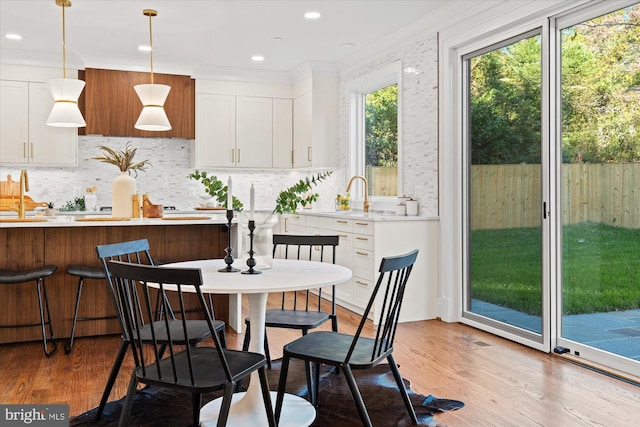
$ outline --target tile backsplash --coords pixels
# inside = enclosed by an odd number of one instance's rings
[[[35,201],[53,201],[59,207],[79,195],[83,195],[86,187],[97,186],[97,206],[111,206],[111,182],[120,172],[116,166],[91,159],[102,154],[99,146],[104,145],[114,149],[123,148],[128,142],[137,149],[134,161],[148,159],[152,165],[136,177],[137,193],[148,193],[151,202],[175,207],[179,210],[191,210],[201,201],[198,196],[205,193],[203,184],[186,177],[196,169],[190,167],[193,141],[182,139],[79,136],[78,167],[59,167],[27,166],[30,188],[28,195]],[[231,176],[233,183],[233,192],[248,208],[250,185],[254,183],[256,210],[272,210],[279,192],[305,177],[328,169],[308,170],[260,170],[207,169],[207,173],[215,175],[224,182]],[[334,169],[334,174],[315,188],[320,197],[314,209],[329,210],[334,208],[334,198],[345,180],[344,173]],[[19,179],[21,167],[11,168],[3,165],[0,169],[0,178],[5,181],[7,174],[11,174],[14,181]]]

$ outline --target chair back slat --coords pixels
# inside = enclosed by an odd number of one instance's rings
[[[273,254],[275,258],[278,247],[283,247],[283,254],[285,259],[314,260],[314,250],[319,251],[319,262],[325,262],[325,248],[328,253],[330,247],[331,259],[326,262],[336,263],[336,248],[339,243],[339,236],[335,235],[303,235],[273,234]],[[311,306],[312,297],[313,293],[309,290],[302,292],[293,292],[292,301],[291,305],[287,304],[286,293],[282,293],[281,306],[282,310],[288,309],[297,310],[309,310],[317,307],[317,311],[321,311],[322,293],[322,289],[320,288],[313,299],[315,307]],[[335,312],[335,287],[333,287],[332,308],[332,312]]]
[[[379,270],[379,276],[356,332],[344,362],[348,364],[357,344],[373,306],[379,293],[381,298],[379,314],[376,312],[378,323],[371,355],[371,362],[386,356],[392,351],[398,322],[407,283],[419,250],[414,250],[406,254],[383,258]],[[380,292],[383,286],[385,291]]]
[[[150,254],[150,247],[147,239],[140,239],[138,240],[101,245],[96,246],[97,255],[101,262],[106,275],[108,284],[110,288],[113,301],[121,326],[122,332],[126,334],[126,328],[124,324],[120,307],[121,303],[117,301],[118,295],[115,291],[114,286],[108,266],[108,262],[112,260],[121,261],[132,263],[155,265]]]
[[[202,278],[200,269],[188,268],[169,268],[112,260],[107,264],[123,305],[124,319],[133,352],[141,363],[138,365],[144,377],[155,374],[158,379],[178,384],[186,379],[180,374],[176,357],[184,349],[187,355],[188,378],[192,387],[196,384],[196,378],[190,345],[184,345],[185,342],[190,342],[197,337],[190,336],[190,330],[187,326],[186,306],[184,298],[185,293],[197,295],[198,302],[221,361],[228,381],[233,379],[218,337],[214,330],[213,321],[201,290]],[[153,321],[156,308],[152,305],[152,298],[150,290],[155,288],[163,293],[172,292],[177,295],[178,307],[174,307],[178,320],[165,316],[160,321]],[[179,329],[172,329],[171,322],[179,322]],[[156,372],[148,372],[147,365],[153,365]],[[152,336],[151,340],[144,336],[143,329]],[[165,345],[168,352],[164,359]],[[166,304],[166,300],[162,299],[161,304]],[[162,342],[157,338],[162,335]],[[151,351],[147,350],[151,346]]]

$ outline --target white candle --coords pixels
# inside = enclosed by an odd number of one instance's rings
[[[250,220],[254,220],[255,208],[255,191],[254,186],[255,185],[251,184],[250,191],[250,214],[249,218]]]
[[[233,210],[233,205],[232,186],[232,180],[231,176],[229,176],[228,181],[228,185],[227,204],[227,210]]]

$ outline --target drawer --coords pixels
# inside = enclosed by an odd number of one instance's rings
[[[353,233],[353,220],[344,218],[321,217],[317,217],[317,223],[319,227],[324,229],[331,230],[339,231],[347,233]]]
[[[370,251],[374,251],[375,247],[374,242],[374,235],[354,234],[354,248],[363,249]]]
[[[292,215],[287,215],[283,216],[284,225],[283,230],[284,233],[299,234],[299,230],[304,230],[306,221],[304,216],[300,215],[290,214]]]
[[[375,276],[375,267],[374,252],[362,249],[354,249],[354,261],[353,276],[361,279],[373,281]]]
[[[367,305],[373,292],[373,289],[375,285],[373,281],[365,280],[357,277],[353,279],[354,285],[353,292],[354,290],[354,304],[358,307],[364,309]]]
[[[375,222],[371,221],[357,220],[353,220],[353,232],[357,234],[374,235],[375,233]]]

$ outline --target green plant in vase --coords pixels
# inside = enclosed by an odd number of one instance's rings
[[[188,174],[188,178],[201,182],[205,188],[206,193],[215,198],[219,205],[226,207],[227,201],[227,195],[228,187],[219,179],[214,175],[210,175],[205,171],[200,172],[199,170],[195,170],[195,172]],[[243,204],[237,197],[233,196],[232,206],[234,211],[243,211]]]
[[[332,175],[333,171],[326,171],[300,180],[295,184],[280,192],[277,197],[274,212],[280,214],[291,213],[296,214],[298,206],[304,207],[316,201],[319,197],[318,193],[312,193],[311,190],[320,183]]]

